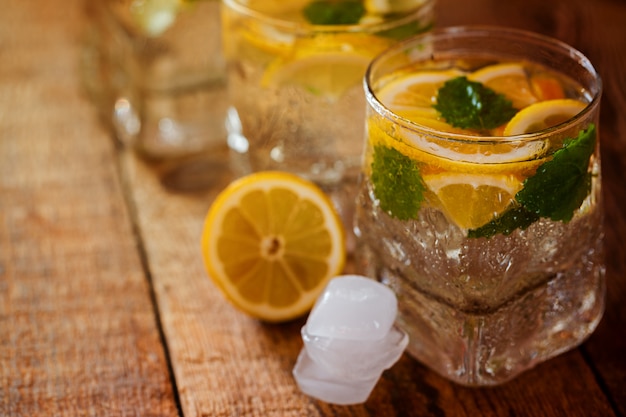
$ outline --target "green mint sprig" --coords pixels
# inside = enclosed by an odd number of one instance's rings
[[[468,231],[468,237],[473,238],[484,237],[488,238],[498,234],[508,235],[516,229],[524,229],[541,217],[566,223],[571,220],[575,212],[581,205],[590,192],[591,188],[591,174],[588,170],[589,163],[596,146],[596,127],[593,123],[588,128],[579,132],[578,137],[565,142],[563,147],[554,153],[553,158],[539,166],[535,175],[526,179],[523,187],[515,196],[517,204],[507,210],[495,219],[480,228]]]
[[[318,0],[310,3],[304,8],[303,13],[309,23],[317,25],[346,25],[357,24],[366,12],[362,1],[354,0]]]
[[[493,129],[510,120],[518,110],[513,108],[512,103],[504,95],[500,94],[478,82],[468,80],[464,75],[447,81],[438,91],[437,102],[434,107],[449,124],[455,127],[467,129],[486,130]]]
[[[425,186],[417,165],[412,159],[392,148],[381,146],[374,146],[371,181],[374,187],[374,194],[379,201],[381,209],[399,220],[407,220],[416,218],[424,197]]]

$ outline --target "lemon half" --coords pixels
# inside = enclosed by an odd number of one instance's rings
[[[203,256],[209,276],[233,304],[245,312],[264,321],[277,322],[293,319],[305,313],[310,309],[330,278],[340,274],[345,262],[344,233],[340,219],[327,196],[314,184],[295,175],[282,172],[259,172],[235,181],[219,194],[206,216],[201,243]]]

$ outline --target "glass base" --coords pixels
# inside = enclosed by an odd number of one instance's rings
[[[407,352],[434,371],[459,384],[470,386],[485,386],[501,384],[544,361],[579,345],[594,331],[603,314],[605,295],[604,265],[580,259],[567,270],[546,277],[543,282],[518,294],[504,304],[484,310],[461,310],[430,294],[420,291],[408,280],[398,275],[396,271],[383,267],[375,271],[375,265],[383,265],[375,254],[364,247],[358,250],[360,268],[368,270],[368,274],[391,286],[399,296],[398,325],[411,336]]]

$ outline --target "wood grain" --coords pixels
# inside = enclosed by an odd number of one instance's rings
[[[332,406],[300,394],[290,372],[302,345],[299,332],[304,319],[280,325],[267,325],[250,318],[230,305],[206,276],[198,245],[203,219],[216,193],[231,180],[229,173],[200,165],[196,169],[211,186],[207,191],[176,192],[169,188],[162,167],[152,166],[115,144],[80,89],[79,70],[82,0],[67,0],[61,8],[54,2],[5,0],[0,15],[0,416],[189,416],[626,416],[626,400],[626,156],[626,3],[622,0],[474,0],[438,0],[438,25],[496,24],[532,30],[561,39],[589,55],[605,81],[601,120],[602,163],[606,212],[607,272],[607,312],[595,334],[581,347],[542,364],[509,383],[494,388],[472,389],[452,384],[406,355],[384,375],[365,404],[347,407]]]
[[[76,63],[79,50],[77,24],[80,20],[78,1],[66,2],[66,7],[40,2],[3,1],[0,23],[0,416],[176,416],[178,412],[151,298],[151,291],[144,274],[116,169],[114,147],[97,123],[92,108],[80,92]]]

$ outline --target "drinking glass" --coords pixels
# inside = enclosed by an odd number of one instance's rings
[[[92,0],[85,3],[89,26],[84,62],[87,88],[97,104],[103,118],[122,142],[135,148],[142,156],[155,161],[175,160],[203,153],[210,153],[221,146],[226,149],[226,131],[225,124],[227,107],[225,62],[222,54],[220,4],[218,0]]]
[[[408,352],[433,370],[460,384],[476,386],[499,384],[543,361],[580,344],[594,330],[604,312],[605,272],[603,253],[603,215],[598,128],[601,81],[589,60],[575,49],[556,40],[528,32],[494,27],[456,27],[434,31],[398,44],[374,59],[366,75],[367,122],[366,145],[355,217],[359,272],[384,282],[396,292],[399,304],[398,323],[410,336]]]
[[[230,96],[229,131],[228,142],[231,152],[233,170],[237,176],[264,170],[281,170],[298,174],[317,183],[330,195],[346,224],[350,224],[363,144],[365,103],[362,86],[362,80],[368,64],[375,55],[399,40],[429,29],[433,23],[433,0],[410,0],[399,2],[351,0],[337,1],[315,0],[278,1],[258,0],[225,0],[223,10],[224,52],[227,58]]]

